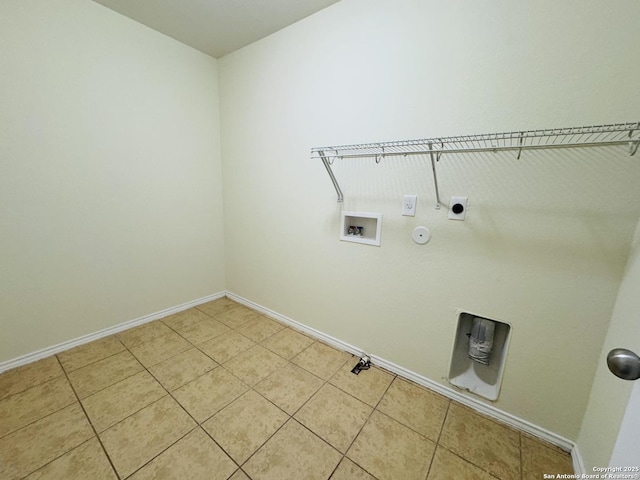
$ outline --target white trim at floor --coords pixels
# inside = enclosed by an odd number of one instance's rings
[[[106,328],[97,332],[79,337],[14,359],[0,363],[0,373],[44,358],[83,344],[135,327],[226,296],[239,303],[249,307],[330,345],[359,357],[366,353],[359,348],[294,320],[231,292],[221,292],[191,301]],[[579,475],[585,472],[584,463],[575,443],[543,428],[486,404],[461,392],[440,384],[374,354],[367,352],[373,364],[430,389],[477,411],[559,447],[571,453],[575,473]]]
[[[7,370],[28,364],[33,362],[53,355],[77,346],[120,332],[124,330],[144,324],[217,299],[226,296],[224,291],[194,300],[150,314],[132,320],[126,321],[111,327],[67,341],[0,363],[0,373]]]
[[[561,448],[571,454],[575,473],[580,475],[585,471],[581,456],[574,442],[525,420],[482,402],[459,391],[443,385],[369,352],[365,352],[357,347],[305,325],[236,294],[228,291],[226,295],[233,300],[258,311],[291,327],[337,348],[360,357],[365,353],[370,356],[372,363],[404,378],[414,382],[481,413]]]

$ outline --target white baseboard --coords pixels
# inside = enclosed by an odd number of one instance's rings
[[[295,329],[324,342],[339,349],[360,357],[364,352],[360,349],[349,344],[317,330],[307,326],[294,320],[244,298],[231,292],[226,293],[228,298],[264,314],[270,317],[288,325]]]
[[[330,345],[359,357],[366,353],[371,357],[372,363],[400,376],[432,390],[479,412],[559,447],[571,453],[575,472],[581,475],[585,470],[583,461],[575,443],[559,435],[469,396],[462,392],[436,382],[387,360],[308,326],[244,298],[231,292],[220,292],[135,319],[68,341],[4,362],[0,363],[0,372],[24,365],[72,348],[167,316],[225,296],[239,303],[249,307]]]
[[[121,323],[111,327],[45,348],[19,357],[11,360],[0,363],[0,373],[7,370],[28,364],[33,362],[53,355],[77,346],[114,334],[130,328],[144,324],[193,307],[225,296],[225,291],[207,296],[131,320]]]
[[[227,292],[227,297],[237,302],[245,305],[281,322],[291,326],[291,327],[337,348],[360,357],[365,353],[370,356],[372,363],[391,372],[425,387],[481,413],[561,448],[567,452],[571,452],[575,469],[576,459],[580,456],[574,457],[572,453],[577,452],[574,442],[539,426],[480,401],[462,392],[436,382],[387,360],[343,341],[307,326],[244,298],[231,292]]]
[[[587,471],[582,457],[579,451],[578,446],[574,444],[574,446],[571,451],[571,455],[573,464],[574,472],[577,475],[581,477],[587,474]]]

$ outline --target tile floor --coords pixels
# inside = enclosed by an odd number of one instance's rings
[[[376,367],[355,376],[349,371],[358,360],[225,298],[98,340],[0,375],[0,477],[4,479],[185,479],[278,480],[325,479],[342,480],[541,479],[544,473],[572,473],[570,456],[558,449],[480,415],[463,406]]]

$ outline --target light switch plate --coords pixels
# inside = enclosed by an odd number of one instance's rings
[[[404,195],[403,199],[402,214],[404,216],[415,216],[415,213],[417,201],[417,195]]]

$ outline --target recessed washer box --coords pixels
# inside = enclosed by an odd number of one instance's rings
[[[343,211],[341,217],[340,240],[377,246],[380,246],[381,242],[382,214],[378,213]]]

